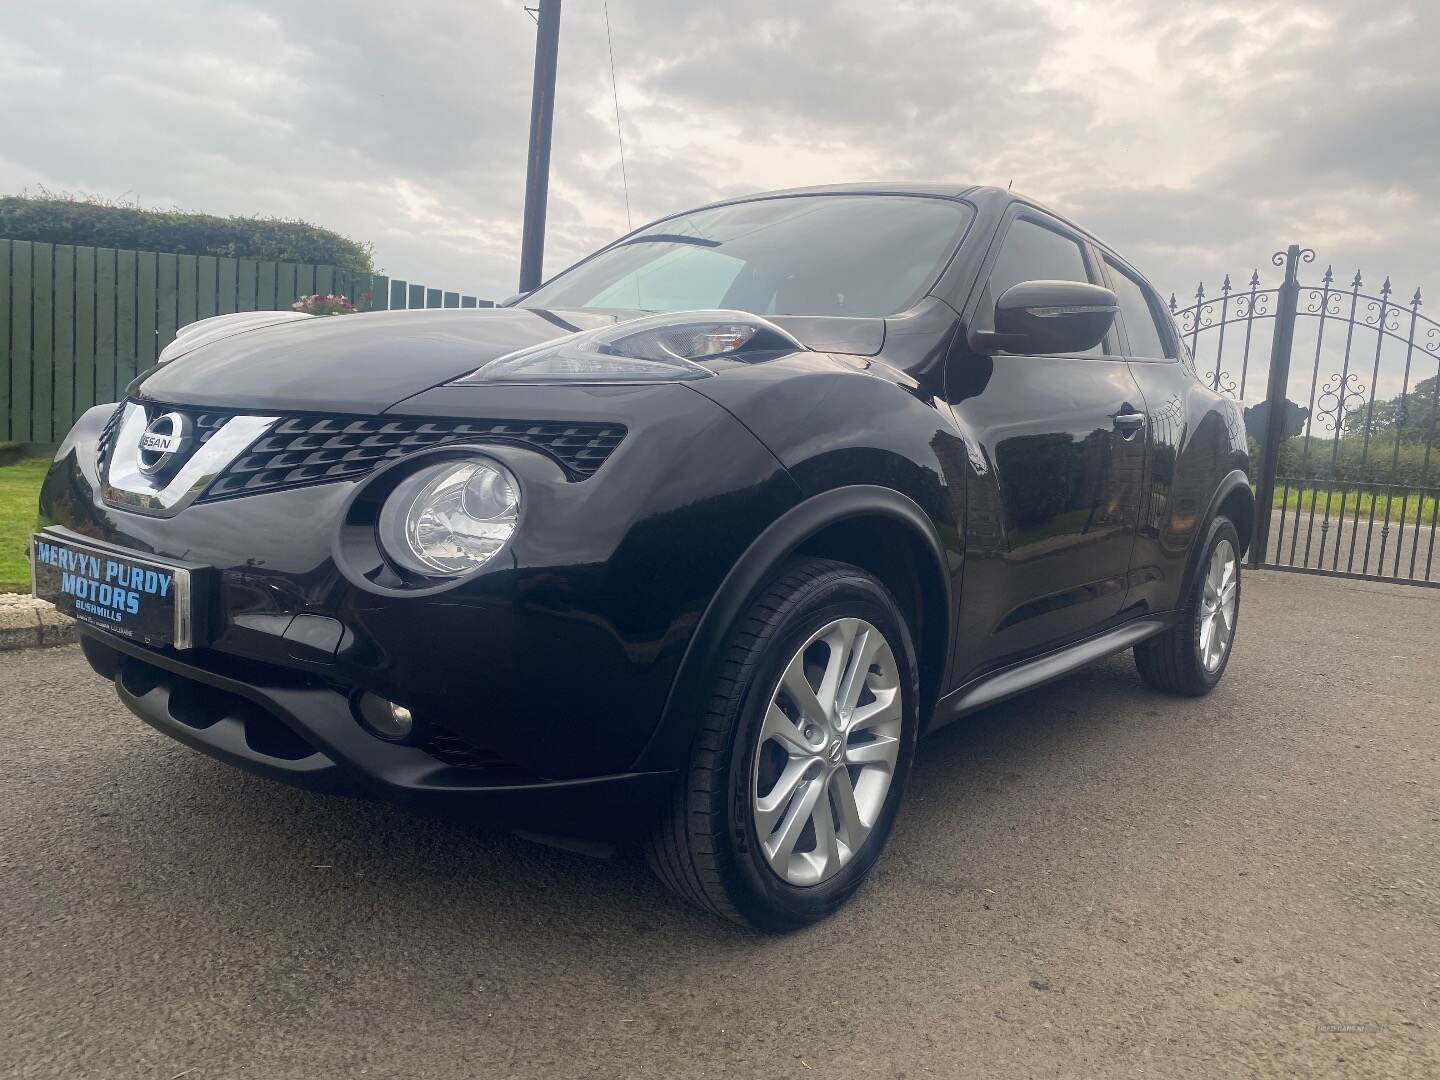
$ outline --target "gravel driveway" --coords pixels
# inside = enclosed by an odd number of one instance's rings
[[[673,904],[634,854],[596,861],[375,806],[298,793],[214,764],[153,732],[123,711],[73,647],[0,654],[0,732],[5,750],[0,828],[0,1076],[57,1078],[646,1077],[911,1077],[1440,1076],[1440,591],[1250,573],[1235,657],[1224,685],[1206,701],[1164,699],[1143,689],[1125,656],[977,716],[925,743],[906,809],[874,879],[837,919],[787,938],[758,938]]]

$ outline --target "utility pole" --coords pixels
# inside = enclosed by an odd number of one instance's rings
[[[526,293],[534,289],[541,283],[557,63],[561,0],[538,0],[537,33],[532,100],[532,110],[526,184],[519,290]]]

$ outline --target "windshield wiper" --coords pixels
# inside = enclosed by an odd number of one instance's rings
[[[679,234],[648,234],[631,238],[622,242],[619,246],[626,246],[642,243],[672,243],[711,248],[722,246],[721,242],[711,239]]]

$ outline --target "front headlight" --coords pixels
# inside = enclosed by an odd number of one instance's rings
[[[500,551],[515,531],[520,505],[520,486],[512,474],[494,459],[476,456],[442,461],[416,471],[393,489],[381,509],[378,521],[379,542],[386,555],[405,570],[424,576],[461,574],[481,567]]]
[[[704,379],[714,374],[693,361],[724,358],[746,359],[768,352],[788,352],[805,348],[791,335],[766,319],[746,312],[719,310],[669,313],[638,318],[518,350],[500,358],[455,381],[462,384],[506,382],[535,383],[575,381],[625,383]]]

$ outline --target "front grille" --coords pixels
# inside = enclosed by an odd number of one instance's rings
[[[97,443],[97,460],[102,469],[106,462],[127,404],[123,401],[117,405],[103,428]]]
[[[498,420],[402,419],[316,415],[286,416],[218,474],[199,502],[363,477],[382,463],[424,448],[462,441],[504,442],[525,445],[546,453],[560,463],[575,480],[582,480],[596,472],[627,434],[619,424]]]
[[[146,404],[144,408],[146,423],[163,414],[174,411],[184,413],[192,422],[196,448],[208,441],[223,424],[232,417],[229,413],[180,408],[156,404]],[[102,470],[107,462],[128,403],[122,401],[109,418],[97,442],[97,460]]]
[[[344,480],[358,480],[383,463],[425,448],[464,441],[499,442],[523,445],[547,454],[564,468],[571,480],[583,480],[597,471],[627,434],[624,425],[609,423],[497,420],[419,419],[312,414],[285,416],[224,468],[197,501],[203,502]],[[191,419],[197,449],[236,414],[151,403],[145,405],[146,421],[171,410],[182,413]],[[103,470],[114,445],[126,404],[121,402],[102,431],[96,449]]]
[[[202,412],[194,410],[184,410],[191,418],[194,424],[194,433],[197,438],[197,446],[202,445],[209,440],[230,417],[230,413]],[[152,419],[156,416],[173,410],[163,407],[150,407],[147,411],[148,418]]]
[[[309,416],[285,416],[219,473],[197,501],[211,501],[341,480],[358,480],[383,463],[429,447],[458,442],[508,442],[539,450],[561,464],[572,480],[583,480],[596,472],[625,437],[625,426],[618,423],[572,423],[555,420],[456,420],[391,419],[380,416]],[[197,449],[236,414],[164,405],[146,405],[146,422],[165,412],[181,412],[192,420]],[[126,406],[122,401],[106,422],[95,448],[102,470],[108,463]]]

